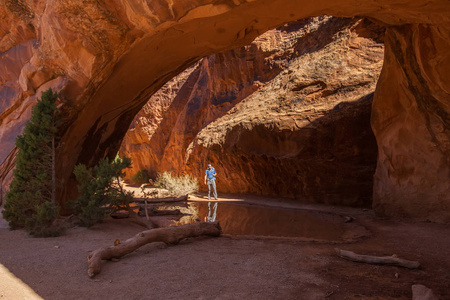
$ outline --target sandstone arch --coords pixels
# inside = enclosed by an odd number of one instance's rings
[[[19,72],[1,81],[18,81],[20,85],[9,99],[23,103],[33,101],[34,94],[45,86],[58,86],[65,100],[61,108],[66,120],[60,149],[58,171],[64,183],[59,199],[63,202],[75,195],[70,171],[77,162],[92,163],[102,156],[114,154],[133,117],[151,95],[168,80],[190,64],[203,56],[243,45],[268,29],[297,19],[326,14],[338,16],[365,16],[373,18],[388,25],[386,44],[386,60],[375,95],[373,125],[379,148],[379,156],[374,189],[374,205],[377,210],[388,215],[402,214],[444,222],[450,221],[450,122],[449,118],[450,88],[450,55],[447,50],[450,38],[450,3],[446,1],[395,0],[371,1],[344,1],[262,0],[244,1],[240,0],[140,1],[72,1],[68,3],[54,0],[29,2],[19,1],[4,1],[0,6],[0,12],[6,16],[0,27],[1,51],[13,51],[24,42],[35,39],[32,58],[24,62]],[[2,125],[14,126],[13,110],[2,114]],[[28,110],[23,105],[14,112],[19,115]],[[11,147],[10,141],[5,147]]]

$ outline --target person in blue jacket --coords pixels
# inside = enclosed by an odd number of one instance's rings
[[[209,165],[208,163],[208,167],[206,171],[205,172],[205,184],[209,185],[208,186],[208,198],[210,201],[211,195],[211,187],[213,191],[213,195],[216,200],[219,198],[217,198],[216,183],[216,172],[210,163]]]
[[[208,168],[205,172],[205,182],[208,186],[208,198],[210,201],[211,195],[211,187],[213,191],[213,195],[216,200],[218,200],[217,196],[216,185],[216,173],[214,169],[211,164],[208,164]],[[206,219],[209,222],[214,222],[216,219],[217,208],[218,206],[218,202],[214,202],[213,210],[211,210],[211,202],[208,202],[208,215]]]

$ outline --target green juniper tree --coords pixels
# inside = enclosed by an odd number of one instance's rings
[[[120,182],[120,178],[124,175],[123,169],[131,167],[131,159],[126,157],[122,158],[117,157],[111,163],[107,158],[101,159],[95,167],[89,168],[82,164],[78,164],[74,169],[74,173],[79,184],[78,189],[80,194],[76,200],[71,204],[75,214],[79,217],[81,226],[89,227],[100,222],[110,213],[118,207],[123,206],[129,208],[129,203],[133,197],[133,193],[124,190]]]
[[[49,229],[57,216],[59,209],[55,199],[55,139],[57,132],[57,122],[55,114],[57,94],[50,89],[41,94],[41,98],[37,102],[33,108],[31,118],[26,125],[23,134],[17,137],[16,144],[18,151],[13,179],[9,190],[5,196],[6,201],[4,208],[3,215],[12,229],[24,228],[33,235],[38,236],[54,235],[58,233]]]

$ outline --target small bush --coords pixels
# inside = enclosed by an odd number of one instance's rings
[[[137,172],[134,176],[132,176],[131,180],[133,183],[140,184],[149,183],[150,175],[147,169],[141,169],[141,170]]]
[[[167,189],[171,195],[179,196],[198,191],[198,184],[197,179],[188,175],[181,176],[177,177],[178,176],[173,176],[168,172],[164,172],[158,174],[155,184],[156,187],[161,188]]]
[[[74,173],[79,184],[78,188],[80,195],[71,205],[75,215],[79,218],[81,226],[89,227],[100,222],[114,209],[120,206],[128,206],[128,204],[133,197],[133,193],[124,191],[120,182],[120,178],[124,175],[123,170],[130,167],[131,163],[131,159],[126,157],[124,159],[116,158],[111,164],[107,158],[99,161],[98,165],[93,168],[88,168],[82,164],[77,165],[74,169]]]

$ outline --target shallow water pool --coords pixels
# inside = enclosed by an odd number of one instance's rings
[[[217,202],[212,202],[209,208],[207,202],[189,202],[190,215],[184,216],[179,220],[178,224],[184,224],[202,221],[208,221],[208,214],[211,218],[214,214],[214,204],[217,203],[216,216],[216,220],[220,222],[222,229],[224,235],[241,236],[278,237],[317,241],[338,242],[346,242],[353,241],[368,234],[368,231],[362,226],[354,222],[346,223],[347,219],[343,216],[333,213],[310,210],[272,207],[249,204],[237,204]]]

